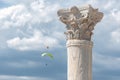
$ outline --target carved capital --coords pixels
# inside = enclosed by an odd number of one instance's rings
[[[90,42],[91,38],[92,33],[93,35],[92,31],[94,30],[95,25],[99,22],[100,22],[103,17],[103,13],[98,11],[98,9],[95,9],[90,6],[92,5],[85,5],[87,6],[79,7],[74,6],[68,9],[62,9],[57,12],[60,20],[65,24],[66,24],[67,31],[65,33],[67,37],[67,39],[72,39],[85,40],[89,40]]]

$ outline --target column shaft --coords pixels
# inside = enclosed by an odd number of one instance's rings
[[[67,41],[67,45],[68,61],[68,80],[92,80],[92,47],[93,43],[91,41],[83,40],[69,40]]]
[[[62,9],[58,10],[57,14],[58,14],[60,21],[66,25],[66,27],[67,31],[65,32],[67,40],[67,46],[68,62],[68,80],[92,80],[92,46],[93,44],[91,40],[91,36],[92,36],[95,25],[99,22],[100,22],[103,17],[103,13],[101,12],[99,12],[99,10],[94,8],[90,5],[87,5],[79,7],[75,6],[71,7],[72,8]]]

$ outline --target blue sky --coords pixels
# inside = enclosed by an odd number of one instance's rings
[[[58,9],[64,8],[68,8],[75,5],[76,6],[81,6],[86,4],[90,4],[95,8],[99,8],[100,11],[104,13],[104,17],[101,22],[96,25],[92,39],[94,43],[93,52],[93,80],[120,80],[120,4],[119,6],[120,0],[0,0],[0,80],[67,80],[67,56],[66,47],[65,45],[66,41],[64,33],[66,29],[65,30],[65,25],[61,23],[58,19],[57,12]],[[54,57],[54,60],[52,60],[47,57],[43,58],[40,54],[44,52],[48,52],[53,53]],[[49,45],[49,49],[45,48]]]

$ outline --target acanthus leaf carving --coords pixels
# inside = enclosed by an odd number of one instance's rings
[[[83,7],[77,8],[79,7],[74,6],[69,9],[62,9],[58,11],[58,15],[61,21],[65,24],[66,24],[67,31],[65,33],[67,37],[68,40],[73,39],[85,40],[89,40],[90,42],[91,38],[92,33],[93,34],[92,30],[93,31],[96,24],[100,21],[101,21],[102,17],[103,17],[103,13],[98,11],[98,9],[94,9],[89,5]]]

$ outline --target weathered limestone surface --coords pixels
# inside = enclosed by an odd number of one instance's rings
[[[68,59],[68,80],[92,80],[92,47],[93,43],[91,41],[83,40],[68,40],[67,43]]]
[[[67,37],[67,39],[74,39],[85,40],[89,40],[90,42],[91,38],[92,33],[93,35],[92,31],[93,31],[96,24],[102,19],[103,15],[103,13],[99,12],[98,13],[98,9],[94,9],[89,5],[87,5],[79,8],[75,6],[71,7],[73,8],[67,9],[62,9],[58,11],[58,15],[61,21],[65,24],[66,24],[67,31],[65,33]]]
[[[103,13],[98,11],[98,9],[95,9],[90,6],[92,5],[85,5],[87,6],[79,7],[74,6],[68,9],[62,9],[58,11],[58,15],[62,23],[66,24],[67,31],[65,32],[67,39],[67,44],[66,42],[67,47],[68,59],[68,80],[92,80],[92,48],[93,42],[91,41],[91,37],[93,33],[94,28],[97,23],[100,22],[103,17]]]

